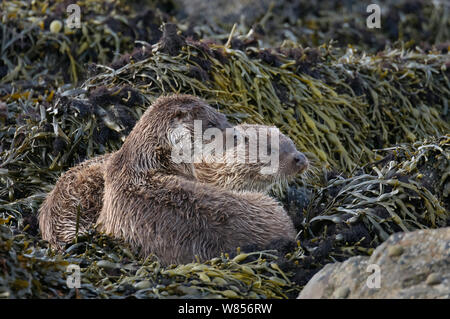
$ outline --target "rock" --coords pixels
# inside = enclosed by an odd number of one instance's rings
[[[440,275],[436,273],[433,273],[429,275],[426,280],[426,284],[430,285],[434,285],[438,284],[442,282],[442,279]]]
[[[419,298],[450,298],[450,227],[437,229],[422,230],[405,233],[397,233],[389,237],[384,243],[377,247],[371,257],[357,256],[340,263],[328,264],[311,279],[299,295],[298,299],[319,298],[400,298],[404,299]]]

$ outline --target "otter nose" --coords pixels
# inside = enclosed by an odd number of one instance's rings
[[[294,162],[295,162],[297,167],[299,167],[302,171],[306,169],[308,165],[308,161],[306,157],[303,153],[299,152],[297,152],[294,156]]]

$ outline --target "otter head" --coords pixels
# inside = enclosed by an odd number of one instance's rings
[[[226,116],[218,112],[201,99],[188,95],[173,95],[158,98],[141,117],[125,141],[117,157],[128,170],[143,172],[150,170],[164,171],[173,174],[193,176],[193,158],[196,148],[206,142],[222,142],[222,137],[227,135],[227,128],[232,128]],[[222,133],[218,139],[218,133],[206,140],[198,137],[202,135],[208,130],[214,130]]]
[[[285,183],[307,170],[309,163],[305,155],[297,150],[291,139],[283,134],[275,127],[260,125],[241,124],[235,127],[234,134],[238,140],[232,147],[228,146],[223,156],[209,155],[204,157],[201,163],[195,164],[195,177],[200,181],[218,186],[241,191],[268,191],[274,183]]]
[[[277,174],[284,178],[288,179],[307,170],[309,162],[306,156],[301,152],[297,150],[295,145],[291,139],[280,132],[277,128],[276,131],[279,135],[279,143],[277,146],[276,144],[271,146],[271,152],[274,153],[274,152],[279,154],[279,168]]]

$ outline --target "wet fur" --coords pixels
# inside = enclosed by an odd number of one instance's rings
[[[106,154],[82,163],[72,168],[60,177],[51,193],[50,192],[40,210],[40,226],[43,238],[51,243],[54,247],[59,248],[65,243],[70,243],[78,235],[82,235],[92,228],[98,217],[103,204],[102,200],[104,189],[104,174],[107,161],[113,154]],[[194,171],[196,180],[218,187],[236,191],[267,192],[273,184],[287,183],[294,175],[284,171],[285,166],[281,165],[277,175],[260,175],[261,163],[237,163],[228,158],[237,156],[235,147],[223,155],[225,160],[220,162],[213,158],[204,158],[202,162],[194,164]],[[262,125],[241,124],[235,127],[239,133],[249,127],[262,128],[269,128]],[[280,141],[291,140],[280,133]],[[76,224],[77,219],[79,227],[77,233]]]
[[[225,152],[222,158],[218,158],[212,155],[203,157],[201,162],[194,165],[196,179],[206,183],[231,190],[240,191],[254,191],[268,193],[274,184],[285,185],[296,176],[299,172],[298,168],[292,167],[291,158],[291,154],[297,152],[294,144],[291,139],[280,132],[278,128],[263,125],[251,124],[243,124],[234,126],[239,135],[246,138],[249,129],[258,130],[263,130],[268,133],[263,137],[270,139],[269,128],[275,131],[279,137],[279,167],[275,174],[262,174],[260,169],[266,165],[260,161],[252,162],[249,161],[249,147],[248,142],[244,142],[246,148],[245,161],[238,162],[238,148],[236,147],[230,149]],[[259,154],[260,140],[260,135],[257,138],[257,151]]]
[[[47,196],[39,211],[39,225],[42,237],[51,244],[54,248],[59,249],[65,243],[71,242],[78,235],[86,233],[96,221],[100,210],[101,210],[104,187],[104,179],[103,174],[106,161],[111,154],[107,154],[86,161],[70,169],[59,178],[54,188]]]
[[[203,119],[224,126],[223,120],[214,110],[199,99],[189,96],[172,96],[158,99],[144,115],[118,152],[87,161],[70,170],[60,178],[40,210],[40,224],[43,237],[55,246],[71,241],[75,235],[74,221],[79,210],[74,210],[74,204],[83,198],[79,232],[84,232],[91,226],[100,210],[99,229],[116,237],[123,238],[144,255],[154,253],[165,263],[190,262],[197,254],[202,260],[250,243],[262,245],[281,237],[294,238],[295,233],[292,223],[282,207],[273,199],[261,193],[247,192],[238,193],[215,186],[197,182],[192,164],[174,164],[170,159],[171,132],[175,123],[188,123],[194,119]],[[89,190],[71,186],[75,183],[83,183],[83,177]],[[103,178],[105,178],[104,206],[97,195],[103,193]],[[63,232],[64,227],[72,229]]]

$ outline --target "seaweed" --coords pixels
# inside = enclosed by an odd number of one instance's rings
[[[289,212],[296,215],[296,220],[301,222],[296,225],[301,234],[300,239],[304,241],[305,251],[327,249],[325,261],[341,260],[349,255],[349,249],[368,254],[395,232],[448,226],[450,221],[448,190],[450,181],[449,177],[450,167],[450,135],[430,139],[410,144],[403,144],[380,150],[381,153],[387,153],[384,158],[376,163],[367,164],[351,177],[330,174],[328,178],[322,182],[323,186],[315,188],[309,196],[302,195],[303,205],[294,206],[295,210]],[[287,201],[293,201],[288,196]]]
[[[264,47],[276,47],[283,41],[294,42],[307,47],[317,47],[334,40],[337,46],[344,48],[350,44],[354,47],[375,53],[400,41],[411,47],[418,45],[424,48],[431,49],[447,42],[450,37],[450,7],[446,1],[407,0],[382,0],[375,2],[381,7],[381,28],[369,29],[366,24],[366,20],[371,13],[367,13],[367,7],[374,2],[369,1],[351,0],[340,1],[328,0],[304,0],[284,1],[257,0],[243,2],[237,1],[230,1],[225,4],[221,3],[221,10],[216,10],[214,5],[209,5],[200,1],[179,1],[186,5],[180,9],[179,17],[185,10],[190,15],[187,20],[188,28],[197,31],[198,37],[203,38],[211,37],[223,40],[225,31],[230,30],[235,22],[240,20],[241,24],[238,29],[238,34],[244,35],[252,31],[265,36],[258,39]],[[441,48],[446,50],[448,44]]]

